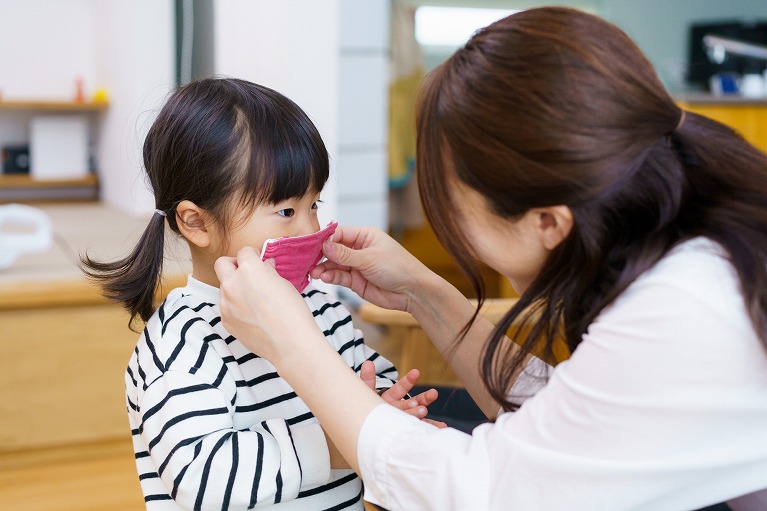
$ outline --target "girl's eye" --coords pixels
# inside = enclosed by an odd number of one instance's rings
[[[313,203],[311,208],[314,210],[318,209],[319,208],[319,204],[323,202],[324,201],[319,200]]]
[[[286,209],[283,209],[278,211],[277,213],[282,216],[288,218],[292,217],[295,213],[294,209],[290,208]]]

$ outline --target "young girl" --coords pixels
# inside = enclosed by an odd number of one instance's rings
[[[280,504],[279,509],[362,509],[361,482],[351,470],[330,470],[329,444],[317,420],[270,363],[248,350],[224,329],[220,321],[218,280],[213,267],[218,256],[235,255],[242,246],[261,247],[266,239],[310,234],[319,230],[317,214],[320,193],[329,175],[328,155],[320,135],[305,113],[289,99],[266,87],[235,79],[204,79],[179,88],[171,97],[148,132],[143,151],[145,168],[155,196],[157,209],[133,253],[117,262],[103,263],[84,257],[84,272],[99,281],[106,295],[125,304],[133,323],[137,317],[146,322],[126,372],[127,403],[139,478],[148,509],[242,509]],[[390,388],[398,376],[392,364],[365,345],[360,331],[353,328],[349,312],[338,302],[309,285],[301,293],[326,338],[350,368],[358,372],[367,360],[375,365],[375,388]],[[171,230],[182,235],[190,246],[193,270],[185,287],[173,290],[155,311],[153,301],[161,273],[166,219]],[[423,396],[400,402],[400,407],[423,410],[429,399]],[[388,391],[390,401],[403,397],[402,387]],[[370,362],[366,365],[368,385],[372,385]]]

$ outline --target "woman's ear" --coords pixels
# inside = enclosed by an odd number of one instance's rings
[[[210,228],[209,215],[201,208],[194,203],[188,200],[182,200],[176,208],[177,224],[180,232],[191,243],[201,248],[209,246],[211,242],[212,234],[209,229]]]
[[[537,228],[543,245],[547,250],[552,250],[558,246],[571,232],[573,225],[573,214],[569,207],[561,205],[559,206],[553,206],[537,209],[538,223]]]

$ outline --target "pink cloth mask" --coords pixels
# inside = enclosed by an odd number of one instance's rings
[[[309,273],[319,262],[323,258],[322,249],[323,242],[335,232],[338,222],[330,222],[327,227],[315,233],[307,235],[266,240],[261,251],[261,260],[275,259],[275,269],[280,276],[292,283],[299,292],[303,291],[310,282]]]

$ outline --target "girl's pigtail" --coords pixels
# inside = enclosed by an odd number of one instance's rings
[[[127,257],[111,262],[102,262],[94,260],[86,254],[81,259],[80,267],[85,274],[99,285],[105,297],[121,303],[130,314],[129,326],[133,329],[134,321],[137,315],[146,323],[154,312],[154,298],[160,280],[164,255],[165,214],[157,209],[133,251]]]

